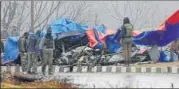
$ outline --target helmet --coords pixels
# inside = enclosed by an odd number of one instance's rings
[[[123,24],[130,23],[130,21],[128,17],[125,17],[123,20]]]

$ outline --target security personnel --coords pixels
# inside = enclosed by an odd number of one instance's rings
[[[27,69],[26,63],[27,59],[26,61],[27,55],[27,41],[29,34],[30,33],[26,32],[23,34],[24,35],[20,37],[18,43],[18,47],[20,54],[21,61],[22,71],[25,72],[26,72],[26,67]]]
[[[129,62],[128,63],[128,67],[129,65],[130,60],[131,62],[131,54],[132,42],[132,38],[133,26],[130,22],[129,18],[127,17],[126,16],[123,20],[123,25],[121,27],[121,32],[120,37],[121,35],[122,44],[124,55],[125,61]]]
[[[36,63],[38,63],[39,49],[38,51],[39,47],[38,44],[39,46],[39,41],[38,43],[40,35],[38,34],[40,34],[39,30],[35,33],[37,34],[30,34],[29,38],[28,39],[27,47],[28,53],[28,73],[32,73],[36,74],[37,72],[37,68],[38,64]],[[31,70],[32,67],[32,72]]]
[[[53,55],[53,50],[55,49],[55,45],[52,35],[52,31],[50,26],[47,30],[47,34],[43,37],[40,43],[40,50],[42,50],[42,57],[43,55],[42,60],[43,58],[42,71],[43,75],[45,75],[45,71],[47,64],[48,66],[48,74],[51,75],[52,73],[52,69],[53,65],[52,67]]]
[[[40,64],[42,60],[42,54],[39,47],[41,35],[41,30],[37,30],[36,34],[37,38],[37,43],[36,47],[37,49],[36,50],[38,58],[39,60],[40,58]]]
[[[0,55],[2,55],[3,55],[4,49],[4,45],[2,41],[1,40],[0,38]],[[1,59],[3,57],[1,56],[0,57],[1,57],[0,60],[0,64],[1,64],[1,60],[3,59]]]
[[[171,59],[170,57],[170,62],[173,62],[174,60],[174,52],[178,57],[179,55],[179,39],[176,39],[176,40],[172,42],[170,50],[170,55]]]

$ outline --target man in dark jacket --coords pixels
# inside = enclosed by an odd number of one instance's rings
[[[28,39],[27,47],[28,53],[28,73],[37,73],[37,68],[38,64],[36,63],[38,63],[39,49],[39,43],[40,31],[39,30],[35,33],[37,34],[31,34]],[[31,70],[32,67],[32,72]]]
[[[125,61],[129,62],[128,63],[128,67],[129,65],[129,63],[131,59],[131,54],[132,42],[132,38],[133,26],[130,22],[129,18],[127,17],[126,16],[123,20],[123,25],[121,27],[121,35],[120,33],[122,44],[124,55]]]

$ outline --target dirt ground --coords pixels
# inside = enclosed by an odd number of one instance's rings
[[[63,82],[55,80],[45,81],[39,81],[39,80],[31,82],[16,80],[10,72],[4,72],[3,76],[4,74],[4,76],[1,81],[1,88],[76,88],[78,87],[73,84]]]
[[[138,64],[134,66],[136,67],[179,67],[179,61],[175,61],[177,62],[161,62],[157,63],[145,64]]]

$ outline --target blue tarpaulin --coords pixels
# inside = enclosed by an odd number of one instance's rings
[[[97,26],[96,26],[92,29],[94,29],[94,33],[95,37],[98,42],[98,44],[93,48],[100,49],[104,46],[103,45],[102,40],[98,37],[101,36],[102,38],[102,35],[98,33],[106,34],[106,29],[104,25],[99,25]]]
[[[59,34],[64,32],[77,31],[78,31],[84,34],[88,27],[87,25],[80,24],[71,20],[65,19],[66,18],[62,18],[52,21],[52,23],[50,25],[52,29],[52,35],[54,39],[56,38],[56,34],[59,33]],[[12,61],[16,60],[19,54],[18,45],[17,46],[19,37],[9,37],[6,42],[5,45],[5,55],[3,57],[2,64]],[[41,33],[41,38],[46,34],[46,30],[43,30]],[[72,38],[75,39],[77,38]]]
[[[162,51],[160,53],[160,57],[159,61],[164,62],[169,62],[170,60],[170,52],[166,52]],[[178,56],[175,52],[174,55],[173,61],[174,61],[178,60]]]
[[[144,32],[135,37],[133,37],[133,42],[136,44],[141,45],[150,46],[154,43],[155,43],[159,46],[161,46],[159,47],[165,46],[174,40],[178,39],[179,37],[179,23],[175,24],[170,24],[166,22],[165,24],[166,28],[166,30],[162,31],[164,30],[160,30],[148,31]]]
[[[162,47],[167,45],[173,41],[179,38],[179,23],[174,24],[170,24],[166,22],[165,25],[165,29],[163,30],[157,30],[149,31],[145,31],[134,37],[133,38],[133,43],[137,45],[149,46],[153,46],[151,45],[155,43],[159,46]],[[112,46],[116,45],[118,44],[113,41],[117,40],[117,38],[120,33],[121,32],[116,32],[118,33],[114,34],[115,36],[111,39],[106,38],[109,40],[105,40],[107,41],[106,42]],[[111,49],[112,52],[116,52],[114,51],[120,48],[117,47],[115,48],[112,49],[114,50]],[[110,42],[113,42],[111,43],[109,43],[109,42],[110,39]]]
[[[156,44],[161,47],[164,46],[165,46],[175,40],[179,38],[179,10],[178,10],[168,18],[160,28],[152,30],[153,31],[145,31],[141,33],[136,36],[133,37],[133,43],[137,45],[149,46],[153,46],[151,45]],[[120,33],[120,32],[115,33],[117,34],[113,34],[116,36],[112,38],[114,39],[109,39],[110,41],[109,43],[107,39],[107,42],[109,44],[111,45],[109,46],[113,46],[118,44],[113,41],[117,40],[117,38]],[[113,52],[115,52],[115,50],[120,49],[116,46],[115,47],[117,48],[109,49]]]
[[[159,46],[165,46],[171,42],[179,38],[179,10],[178,10],[168,18],[160,27],[160,28],[155,29],[152,31],[146,31],[142,33],[135,37],[133,37],[133,42],[136,44],[141,45],[150,46],[155,43],[156,44]]]
[[[112,39],[116,36],[112,35],[108,35],[110,36],[107,36],[105,40],[109,51],[110,52],[114,53],[117,52],[120,47],[120,43],[116,40]]]
[[[53,21],[52,22],[50,25],[50,26],[52,29],[52,35],[54,39],[56,38],[56,34],[59,34],[65,32],[75,31],[79,31],[81,33],[86,33],[84,32],[88,29],[88,25],[86,25],[80,24],[74,21],[64,18],[61,18],[57,19]],[[46,33],[46,30],[41,31],[43,32],[42,35],[43,37]]]
[[[134,37],[133,38],[133,43],[139,45],[150,46],[155,43],[156,44],[159,46],[165,46],[171,42],[179,38],[179,10],[177,10],[174,14],[169,17],[164,23],[163,28],[157,29],[152,30],[154,31],[145,31]],[[72,31],[77,30],[80,32],[85,34],[85,30],[86,31],[88,27],[87,25],[83,25],[67,19],[63,18],[55,20],[50,24],[52,31],[53,38],[56,38],[56,34],[59,33],[68,32]],[[18,54],[17,42],[18,38],[19,37],[11,37],[7,39],[5,46],[5,55],[3,58],[3,63],[8,61],[12,61],[16,59]],[[110,36],[106,36],[106,42],[111,52],[116,52],[119,47],[120,47],[118,42],[116,42],[117,38],[119,35],[120,31],[119,31],[115,34]],[[96,40],[101,41],[101,39],[99,39],[99,35],[98,32],[105,34],[105,29],[103,25],[100,25],[95,27],[96,30],[95,31]],[[46,34],[46,31],[44,29],[41,34],[41,38],[42,37]],[[99,47],[103,45],[98,45]]]
[[[13,61],[17,59],[19,53],[18,46],[18,42],[17,42],[19,38],[20,37],[11,37],[7,38],[7,39],[5,43],[5,47],[4,52],[5,52],[5,56],[3,56],[2,64]]]
[[[111,35],[106,36],[105,41],[108,47],[109,52],[113,52],[113,53],[117,52],[120,47],[120,41],[119,43],[118,38],[120,34],[120,30],[119,30],[115,33],[117,34]]]

